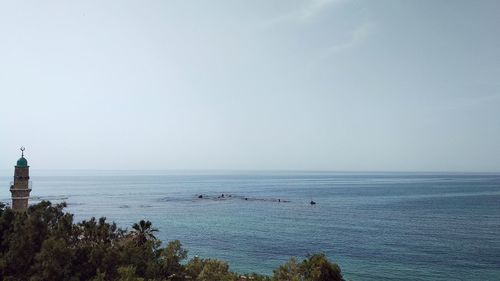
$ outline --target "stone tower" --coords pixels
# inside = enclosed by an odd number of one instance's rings
[[[13,210],[21,211],[27,209],[28,205],[29,196],[31,191],[31,182],[29,179],[29,168],[27,160],[24,157],[24,152],[25,148],[21,147],[22,154],[17,163],[15,167],[14,180],[11,184],[10,190],[12,199],[12,204],[11,206]]]

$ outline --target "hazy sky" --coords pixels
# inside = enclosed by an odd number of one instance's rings
[[[0,1],[0,169],[11,169],[19,155],[18,147],[24,144],[31,169],[274,169],[380,171],[500,171],[500,1],[351,1],[347,0],[277,1],[184,1]]]

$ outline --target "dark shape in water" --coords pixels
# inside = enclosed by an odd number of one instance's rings
[[[315,201],[311,200],[310,203],[311,205],[315,205],[317,203]]]
[[[202,197],[204,196],[200,194],[198,197],[200,199],[204,198]]]

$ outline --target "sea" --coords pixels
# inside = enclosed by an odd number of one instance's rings
[[[250,171],[90,171],[86,170],[42,171],[31,169],[31,179],[33,183],[30,203],[46,200],[68,203],[67,211],[75,214],[75,220],[79,221],[93,217],[104,217],[129,230],[132,224],[142,219],[150,220],[158,230],[157,237],[165,243],[178,238],[191,256],[219,258],[228,262],[232,270],[244,273],[254,272],[268,274],[293,256],[300,260],[313,253],[324,252],[330,260],[339,264],[346,279],[355,281],[392,280],[500,280],[500,174],[436,173],[369,173],[278,171],[272,172]],[[10,203],[9,183],[14,172],[2,170],[0,176],[0,201]]]

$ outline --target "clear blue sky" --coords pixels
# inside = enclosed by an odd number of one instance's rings
[[[24,144],[31,167],[39,169],[67,168],[76,169],[276,169],[376,171],[500,171],[500,1],[356,1],[352,0],[272,1],[121,1],[0,1],[0,169],[11,169],[19,155],[18,147]]]

